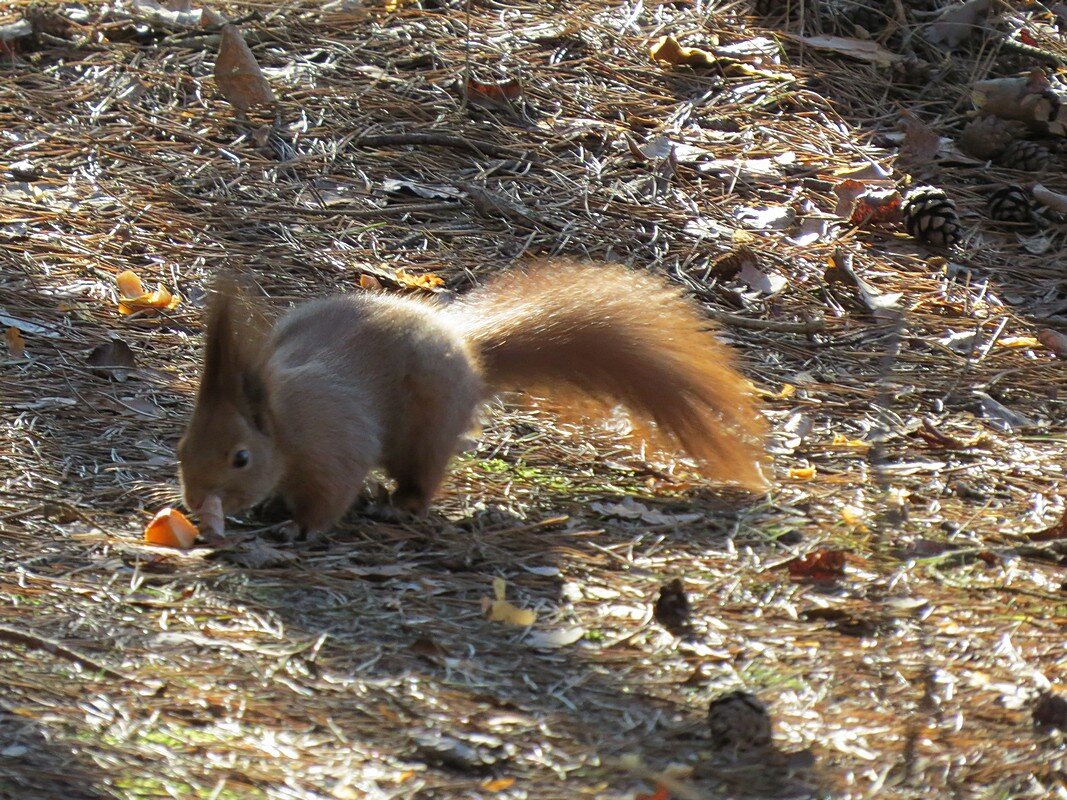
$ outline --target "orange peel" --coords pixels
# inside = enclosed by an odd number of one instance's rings
[[[191,549],[199,533],[197,527],[183,514],[179,510],[170,507],[160,510],[144,529],[144,538],[147,543],[181,549]]]

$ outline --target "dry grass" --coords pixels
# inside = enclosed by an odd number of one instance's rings
[[[920,79],[787,43],[767,75],[670,70],[648,62],[648,44],[670,31],[687,43],[744,41],[803,21],[751,16],[746,5],[491,2],[430,4],[386,14],[315,2],[222,4],[245,32],[280,99],[280,128],[263,138],[215,92],[212,38],[104,14],[97,3],[74,25],[46,6],[38,37],[3,55],[0,105],[7,151],[3,166],[28,158],[40,177],[6,176],[0,207],[0,313],[22,322],[27,356],[0,358],[0,797],[257,798],[627,797],[654,790],[649,775],[679,764],[677,797],[1067,798],[1064,734],[1035,728],[1029,716],[1039,690],[1067,691],[1063,549],[1026,538],[1065,513],[1060,487],[1067,444],[1066,364],[1041,347],[1004,345],[1044,327],[1065,330],[1061,225],[1050,225],[1047,251],[1029,254],[1013,230],[981,216],[987,185],[1033,178],[997,168],[929,165],[924,174],[958,199],[967,237],[947,264],[899,231],[837,228],[801,247],[784,231],[755,227],[741,238],[787,285],[771,298],[708,274],[708,263],[732,247],[740,208],[784,204],[832,219],[834,170],[895,160],[888,134],[905,107],[948,136],[960,129],[970,80],[1017,70],[1018,54],[979,36],[947,59],[917,37],[918,9],[886,43],[930,62]],[[251,271],[277,303],[355,287],[361,274],[434,271],[456,292],[533,253],[620,260],[680,279],[714,309],[772,325],[726,326],[775,423],[775,492],[758,501],[722,497],[635,456],[611,429],[575,429],[534,410],[491,408],[477,454],[460,459],[429,524],[396,525],[359,517],[292,564],[249,570],[202,551],[181,555],[142,546],[140,525],[176,491],[173,448],[190,407],[199,356],[202,287],[225,264]],[[760,695],[773,712],[779,755],[755,767],[711,755],[704,718],[710,698],[738,686]],[[901,292],[901,314],[879,319],[824,282],[825,259],[840,245],[853,252],[855,269],[881,292]],[[129,267],[182,293],[185,303],[162,316],[118,316],[113,276]],[[469,62],[482,79],[520,77],[526,101],[510,110],[467,107],[454,86]],[[679,641],[650,619],[658,586],[682,575],[693,606],[694,636]],[[845,578],[829,586],[791,581],[784,562],[823,545],[854,553]],[[141,369],[123,384],[92,374],[86,353],[116,335],[133,347]],[[510,601],[540,613],[534,633],[485,622],[479,603],[504,576]],[[669,515],[700,511],[698,521],[618,519],[589,505],[627,496]],[[978,390],[1042,425],[1006,432],[984,415]],[[581,626],[580,641],[547,651],[532,636]],[[668,159],[660,137],[712,151],[697,158]],[[810,1],[804,31],[843,32]],[[823,315],[824,329],[806,334],[774,328]],[[1042,183],[1067,192],[1061,155]],[[433,754],[428,731],[456,739],[448,755]],[[949,333],[978,332],[973,346],[950,346]],[[737,160],[777,158],[762,175]],[[4,4],[12,20],[31,5]]]

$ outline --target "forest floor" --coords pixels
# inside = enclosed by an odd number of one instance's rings
[[[779,3],[770,17],[742,2],[546,3],[525,1],[221,3],[277,96],[277,109],[238,115],[214,79],[220,29],[146,1],[111,4],[0,4],[0,33],[0,321],[9,333],[0,371],[0,797],[11,798],[850,798],[1067,798],[1063,697],[1067,687],[1064,467],[1067,457],[1067,300],[1062,213],[1010,224],[986,216],[987,194],[1010,183],[1067,193],[1063,138],[1027,134],[1048,149],[1044,171],[1026,172],[959,152],[975,81],[1067,64],[1063,23],[1037,4],[999,2],[954,42],[930,43],[938,3]],[[144,544],[141,529],[156,510],[177,500],[175,446],[191,407],[201,357],[204,293],[224,266],[248,272],[278,305],[376,283],[390,291],[461,293],[496,271],[545,254],[621,262],[669,276],[703,302],[766,404],[774,489],[759,498],[700,483],[681,462],[637,454],[617,429],[561,423],[540,409],[493,403],[475,451],[459,458],[428,521],[399,525],[354,514],[319,547],[291,547],[264,534],[257,564],[203,547],[182,552]],[[957,203],[961,240],[948,251],[917,241],[900,226],[842,218],[835,189],[848,178],[866,187],[935,184]],[[708,704],[738,688],[762,701],[773,725],[773,747],[750,755],[711,738]],[[128,269],[180,296],[174,308],[120,314],[115,276]],[[502,581],[508,601],[537,615],[529,628],[487,620],[482,607]],[[683,626],[652,612],[661,588],[679,578],[692,608]],[[649,49],[664,35],[701,50],[680,67],[652,60]],[[227,89],[237,104],[259,85],[248,72]],[[262,525],[252,516],[232,521],[235,531]]]

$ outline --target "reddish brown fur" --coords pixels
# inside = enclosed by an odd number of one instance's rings
[[[734,370],[732,353],[716,339],[699,307],[660,279],[619,266],[555,261],[540,264],[527,271],[506,273],[466,297],[459,312],[467,339],[481,355],[486,380],[496,389],[541,388],[551,393],[570,392],[621,402],[640,419],[650,420],[706,466],[709,475],[757,489],[766,485],[756,466],[764,425],[743,377]]]
[[[651,420],[707,466],[710,474],[756,489],[765,486],[756,466],[762,423],[742,378],[733,370],[728,352],[707,329],[698,308],[660,280],[619,267],[555,262],[500,277],[445,311],[420,301],[368,293],[313,301],[285,315],[265,341],[237,288],[226,283],[210,309],[204,372],[194,414],[179,450],[186,503],[196,509],[210,493],[219,495],[228,514],[280,491],[302,529],[315,534],[335,524],[352,504],[369,469],[382,465],[398,483],[395,503],[416,513],[426,510],[460,438],[470,428],[477,407],[491,390],[535,387],[621,401],[638,417]],[[250,455],[250,465],[236,467],[234,457],[242,449]]]

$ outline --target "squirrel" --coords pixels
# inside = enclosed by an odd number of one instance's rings
[[[718,341],[698,305],[662,279],[621,266],[548,259],[525,269],[507,270],[448,305],[368,291],[313,300],[291,309],[271,327],[231,277],[220,280],[209,306],[203,367],[192,416],[177,449],[184,503],[195,513],[209,498],[228,515],[280,494],[302,536],[314,538],[336,525],[356,501],[368,471],[381,466],[396,483],[391,502],[399,512],[425,513],[480,405],[498,391],[543,390],[556,399],[621,402],[637,420],[647,422],[699,462],[704,473],[757,491],[768,487],[758,467],[764,423],[746,381],[735,369],[729,348]]]

